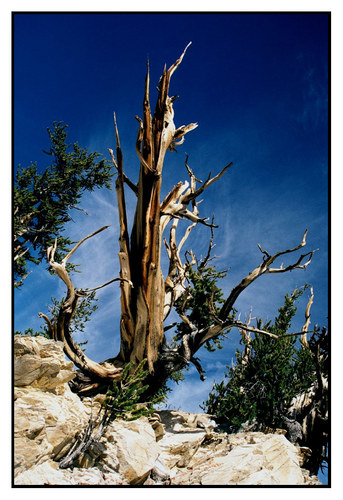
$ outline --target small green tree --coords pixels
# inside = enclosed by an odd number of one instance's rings
[[[225,375],[226,380],[216,383],[203,407],[207,412],[217,416],[219,422],[226,423],[231,431],[236,431],[245,423],[253,424],[254,429],[277,428],[285,428],[290,439],[310,448],[311,452],[303,466],[316,475],[328,460],[329,418],[328,386],[329,358],[328,335],[326,328],[319,329],[316,325],[310,337],[307,341],[307,332],[310,316],[309,312],[313,297],[313,290],[305,312],[306,321],[302,331],[302,337],[299,343],[295,334],[286,334],[297,309],[295,303],[304,290],[295,290],[290,296],[286,295],[284,305],[280,308],[273,324],[270,322],[262,326],[262,320],[257,320],[257,329],[246,325],[241,330],[244,349],[236,351],[236,365],[227,368]],[[249,331],[255,332],[255,336],[251,339]]]
[[[236,366],[228,367],[225,376],[229,381],[215,384],[204,406],[207,412],[217,415],[221,420],[229,423],[234,426],[239,427],[246,421],[253,422],[270,427],[282,427],[282,419],[295,396],[309,389],[316,379],[314,362],[310,350],[302,347],[295,336],[284,336],[290,327],[297,308],[295,303],[304,291],[296,289],[291,295],[286,295],[284,305],[280,307],[278,315],[273,324],[269,323],[262,325],[262,319],[257,320],[257,329],[271,333],[273,337],[256,333],[252,339],[249,335],[242,335],[243,351],[237,349],[236,356]]]
[[[51,159],[51,163],[41,174],[36,163],[26,168],[18,167],[15,176],[13,196],[14,215],[13,219],[14,245],[14,287],[20,287],[28,273],[28,263],[39,264],[46,254],[46,250],[53,242],[54,238],[59,237],[59,249],[62,253],[66,251],[71,241],[67,238],[60,237],[64,226],[70,219],[70,209],[78,207],[82,194],[86,191],[92,191],[96,188],[105,187],[110,188],[111,172],[111,166],[103,159],[99,160],[100,153],[90,153],[76,143],[72,145],[67,144],[67,126],[60,122],[54,122],[53,127],[47,129],[51,143],[49,151],[44,151]]]

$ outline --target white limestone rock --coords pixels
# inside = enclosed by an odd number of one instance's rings
[[[301,485],[305,484],[304,476],[299,465],[299,456],[297,448],[288,441],[283,435],[275,434],[251,433],[240,433],[233,436],[234,447],[228,440],[227,452],[214,456],[208,452],[207,459],[198,464],[190,462],[189,466],[190,470],[177,474],[173,480],[174,484],[220,485]]]
[[[16,335],[14,338],[14,353],[15,357],[14,364],[14,382],[16,387],[30,386],[45,389],[53,389],[66,383],[75,377],[75,373],[73,370],[73,363],[65,359],[62,343],[53,341],[40,336],[35,337]]]
[[[14,459],[15,475],[23,472],[34,465],[39,464],[51,458],[58,460],[69,448],[76,434],[84,428],[88,420],[86,411],[79,397],[72,393],[66,382],[72,379],[74,375],[72,368],[73,364],[66,361],[61,343],[40,337],[15,336],[14,348],[15,356],[15,384],[14,423]]]
[[[35,466],[19,475],[15,478],[14,485],[33,485],[37,486],[46,485],[64,485],[68,486],[73,485],[97,485],[101,486],[110,485],[123,485],[128,484],[122,476],[115,472],[105,474],[97,468],[78,468],[62,470],[59,469],[57,463],[51,460],[48,460],[43,463]]]
[[[105,434],[106,440],[116,445],[118,462],[119,462],[119,472],[131,485],[142,484],[149,475],[153,468],[160,451],[156,441],[155,433],[149,422],[147,417],[142,417],[137,420],[131,421],[118,420],[113,422]]]

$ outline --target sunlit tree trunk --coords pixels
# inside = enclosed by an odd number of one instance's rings
[[[66,353],[86,377],[80,375],[79,382],[74,383],[76,390],[83,391],[105,385],[120,378],[120,372],[124,364],[130,361],[136,364],[147,358],[150,381],[150,393],[163,385],[172,373],[192,362],[203,379],[203,371],[198,359],[193,356],[204,343],[219,336],[231,327],[253,331],[257,330],[236,320],[232,313],[236,299],[251,283],[264,274],[286,272],[295,269],[305,269],[311,261],[313,251],[301,255],[294,263],[287,266],[272,267],[275,260],[285,254],[295,252],[306,245],[306,230],[301,242],[296,247],[271,254],[259,247],[263,257],[262,263],[246,276],[232,290],[218,314],[213,311],[212,322],[202,329],[195,328],[183,312],[179,311],[180,319],[190,327],[190,333],[184,334],[178,345],[170,347],[165,338],[164,321],[179,298],[187,296],[188,291],[185,285],[189,268],[196,263],[195,255],[190,251],[184,263],[179,255],[190,233],[199,223],[210,227],[212,236],[206,261],[208,261],[212,247],[214,225],[205,218],[199,218],[197,198],[229,169],[233,163],[227,164],[214,178],[209,175],[204,183],[197,179],[186,161],[189,182],[178,182],[164,199],[160,200],[163,164],[167,150],[174,151],[176,146],[183,143],[185,134],[197,127],[196,122],[175,128],[173,102],[177,96],[168,97],[170,78],[183,59],[187,47],[181,56],[169,69],[165,68],[159,82],[157,101],[153,115],[151,114],[149,92],[149,67],[146,75],[143,105],[143,119],[136,117],[139,124],[136,145],[136,150],[140,164],[139,180],[136,185],[124,174],[123,159],[116,117],[114,116],[116,151],[108,149],[117,172],[116,187],[120,231],[119,251],[120,275],[97,289],[119,279],[121,288],[120,351],[116,358],[111,358],[101,363],[94,363],[82,353],[69,334],[69,323],[76,308],[78,297],[92,290],[75,290],[65,267],[66,262],[81,243],[104,229],[98,231],[80,241],[60,264],[54,261],[56,245],[48,249],[48,258],[50,265],[67,286],[67,299],[61,308],[58,320],[54,325],[44,315],[54,338],[64,342]],[[136,210],[131,234],[128,227],[125,198],[125,184],[133,191],[137,198]],[[161,248],[163,240],[169,259],[168,275],[163,277],[161,267]],[[176,235],[179,219],[188,220],[190,223],[177,245]],[[163,231],[170,226],[168,243],[163,237]]]

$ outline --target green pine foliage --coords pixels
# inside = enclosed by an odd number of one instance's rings
[[[47,247],[51,245],[58,235],[60,254],[67,250],[71,242],[68,238],[63,238],[60,234],[67,222],[71,220],[70,210],[78,207],[82,194],[86,191],[92,191],[96,188],[105,187],[109,188],[112,175],[110,164],[103,159],[99,159],[100,153],[89,153],[86,148],[81,148],[76,142],[72,145],[67,144],[67,126],[61,122],[54,122],[53,127],[47,129],[51,144],[49,151],[44,151],[51,159],[51,163],[41,174],[36,163],[26,168],[18,167],[15,176],[13,195],[14,216],[13,220],[14,238],[14,272],[15,286],[19,288],[28,272],[28,263],[39,264],[46,253]]]
[[[224,271],[217,271],[216,266],[208,266],[206,261],[200,263],[195,267],[189,267],[187,276],[190,286],[186,293],[176,303],[176,312],[185,314],[192,325],[198,330],[205,328],[212,324],[215,316],[219,313],[220,307],[224,302],[223,293],[217,286],[217,281],[225,277],[227,273]],[[192,333],[192,328],[186,322],[182,322],[177,325],[176,334],[173,340],[177,341],[181,339],[183,335]],[[217,338],[207,341],[204,346],[209,351],[214,351],[223,347],[221,341],[225,335],[223,335]]]
[[[242,339],[244,347],[242,351],[237,349],[235,366],[228,367],[225,376],[226,380],[214,385],[208,399],[204,404],[203,409],[209,413],[214,414],[223,422],[227,422],[236,429],[246,422],[254,422],[270,427],[280,427],[282,423],[282,418],[290,404],[293,397],[310,388],[315,381],[315,365],[310,349],[304,349],[294,335],[275,339],[261,334],[257,334],[249,341]],[[262,320],[257,320],[257,328],[280,336],[285,334],[291,326],[291,322],[296,312],[296,301],[304,291],[296,289],[291,295],[286,295],[284,305],[280,307],[278,315],[273,324],[262,324]]]
[[[133,370],[133,362],[127,363],[123,370],[120,383],[114,382],[112,387],[107,392],[103,405],[104,417],[103,415],[104,428],[110,422],[117,418],[121,418],[127,420],[134,420],[144,416],[150,415],[154,410],[153,405],[156,404],[157,398],[145,403],[140,403],[142,394],[147,390],[148,386],[144,385],[144,381],[148,375],[148,370],[144,369],[147,360],[143,360]]]

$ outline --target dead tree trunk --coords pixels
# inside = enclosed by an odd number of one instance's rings
[[[165,68],[159,82],[157,100],[153,116],[151,112],[149,90],[149,67],[146,75],[143,105],[143,119],[136,117],[139,123],[136,146],[140,167],[138,184],[134,184],[125,174],[117,124],[115,116],[116,155],[110,148],[110,154],[117,173],[116,188],[120,227],[119,250],[120,275],[121,301],[120,335],[121,343],[119,355],[102,363],[93,363],[77,347],[69,333],[69,324],[77,304],[78,297],[90,290],[75,290],[71,280],[65,269],[65,262],[81,243],[94,234],[84,238],[60,264],[54,261],[54,248],[48,248],[48,259],[51,266],[67,286],[68,294],[56,324],[49,324],[54,337],[64,342],[66,353],[86,377],[80,377],[79,382],[76,386],[79,391],[94,388],[120,378],[121,367],[131,360],[136,364],[146,358],[148,362],[151,393],[163,384],[174,371],[184,368],[190,362],[194,363],[202,377],[203,373],[199,360],[193,356],[205,342],[218,336],[232,327],[242,328],[243,324],[233,320],[232,312],[236,300],[242,291],[263,274],[286,272],[296,268],[305,269],[310,262],[314,251],[303,254],[292,264],[286,267],[271,267],[275,260],[285,254],[295,252],[306,245],[306,231],[299,246],[270,255],[259,246],[264,261],[233,288],[219,314],[213,314],[213,321],[205,328],[198,330],[191,325],[191,334],[184,335],[178,346],[172,348],[167,344],[164,331],[164,321],[180,296],[187,298],[188,290],[186,284],[189,268],[196,263],[193,252],[186,252],[186,261],[182,262],[180,252],[192,229],[199,223],[211,227],[216,227],[205,218],[199,218],[197,198],[229,169],[232,163],[228,164],[213,178],[210,173],[205,183],[197,179],[186,161],[189,182],[176,184],[164,200],[160,200],[163,164],[166,152],[175,150],[175,146],[183,143],[185,134],[197,127],[196,122],[176,128],[174,122],[173,102],[177,96],[168,97],[171,76],[180,64],[188,47],[169,69]],[[135,193],[137,200],[133,226],[130,234],[127,221],[125,197],[125,184]],[[170,225],[169,242],[164,241],[170,262],[168,276],[164,279],[161,269],[161,256],[163,232]],[[179,219],[189,220],[190,224],[177,246],[176,239]],[[188,322],[187,317],[181,313],[181,320]],[[209,253],[213,247],[211,238]]]

